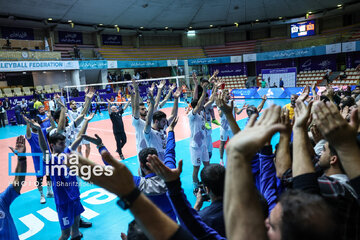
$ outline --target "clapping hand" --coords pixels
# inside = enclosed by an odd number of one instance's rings
[[[17,137],[16,141],[15,150],[13,147],[9,146],[10,150],[16,155],[18,155],[18,153],[25,153],[26,151],[25,137],[22,135],[21,135]]]

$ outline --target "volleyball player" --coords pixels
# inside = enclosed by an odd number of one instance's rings
[[[193,167],[193,173],[192,177],[195,190],[198,186],[199,181],[198,174],[201,163],[202,162],[205,166],[209,165],[209,157],[207,148],[207,144],[205,124],[205,120],[203,111],[204,107],[204,103],[206,95],[206,87],[205,85],[200,99],[195,99],[191,102],[192,110],[188,114],[190,128],[191,132],[190,141],[190,152],[191,160]]]
[[[146,118],[146,122],[144,130],[144,134],[146,141],[148,147],[152,147],[157,150],[159,159],[163,161],[166,147],[166,141],[167,137],[166,128],[168,127],[168,123],[172,121],[177,116],[178,112],[178,101],[182,90],[178,87],[176,91],[173,95],[174,99],[174,104],[171,115],[167,120],[166,115],[163,111],[158,111],[154,113],[154,107],[155,103],[151,97],[152,102],[150,105],[148,113]]]

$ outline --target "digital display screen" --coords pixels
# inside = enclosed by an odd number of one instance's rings
[[[310,21],[301,22],[293,24],[291,24],[291,38],[294,38],[308,36],[315,35],[315,22],[314,20],[310,20]]]

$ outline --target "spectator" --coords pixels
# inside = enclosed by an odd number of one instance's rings
[[[272,86],[270,87],[273,88],[277,88],[277,86],[275,82],[274,82]]]
[[[35,101],[34,97],[33,99],[31,99],[28,105],[29,111],[30,119],[35,119],[37,112],[37,111],[34,106]]]
[[[283,88],[284,86],[284,80],[283,82],[282,78],[280,78],[279,85],[280,88]]]
[[[51,98],[49,102],[49,109],[51,113],[51,117],[52,115],[53,117],[56,110],[56,102],[53,95],[52,97],[51,95]]]
[[[40,106],[38,109],[38,113],[36,117],[36,123],[37,121],[40,125],[42,129],[45,128],[47,128],[51,126],[51,123],[49,119],[46,114],[44,106]]]
[[[223,210],[223,199],[225,179],[225,168],[219,164],[212,164],[204,167],[200,174],[202,182],[206,192],[210,199],[211,205],[201,210],[200,210],[202,206],[205,199],[202,195],[201,190],[203,189],[199,189],[197,193],[197,199],[195,204],[194,209],[199,211],[199,214],[202,220],[210,227],[217,231],[221,236],[225,237],[225,228]]]
[[[6,111],[10,109],[11,108],[11,104],[8,98],[4,98],[6,99],[2,102],[4,108]]]
[[[23,114],[26,114],[28,105],[27,104],[25,99],[22,99],[21,103],[20,104],[21,109]]]
[[[39,107],[43,105],[41,101],[39,99],[35,99],[37,100],[34,102],[34,107],[37,111],[39,108]]]
[[[21,103],[19,102],[18,101],[14,108],[16,120],[17,125],[23,125],[23,120],[21,115],[22,113]]]
[[[0,127],[4,127],[6,126],[6,122],[4,121],[6,121],[5,117],[6,119],[6,112],[3,106],[3,104],[1,104],[0,107]]]
[[[266,83],[265,79],[262,79],[261,84],[261,88],[266,88]]]
[[[294,111],[296,100],[298,99],[298,95],[294,94],[292,94],[290,99],[290,103],[285,105],[284,108],[288,109],[289,113],[289,118],[292,120],[294,116]]]

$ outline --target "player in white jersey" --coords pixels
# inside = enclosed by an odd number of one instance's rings
[[[198,177],[198,173],[200,168],[201,162],[206,166],[209,165],[209,157],[207,147],[207,142],[206,135],[207,135],[205,127],[205,120],[203,111],[204,107],[204,103],[206,95],[206,87],[205,87],[199,100],[195,99],[191,102],[192,110],[188,114],[190,128],[191,132],[190,139],[190,151],[191,159],[193,167],[193,174],[192,176],[193,180],[194,188],[197,188],[199,181]]]
[[[218,109],[220,118],[220,124],[221,122],[220,129],[220,145],[219,149],[220,153],[220,165],[224,165],[223,157],[225,144],[228,138],[230,138],[234,135],[231,129],[228,121],[226,117],[222,112],[220,109]],[[230,100],[230,96],[229,91],[228,89],[224,89],[222,94],[224,100],[226,104],[231,104],[229,105],[233,106],[233,100]],[[237,107],[233,107],[233,114],[235,121],[236,119],[236,115],[240,114],[244,109],[245,108],[238,109]]]
[[[154,108],[155,102],[153,99],[152,95],[150,95],[150,101],[151,101],[148,113],[146,119],[146,124],[144,129],[144,133],[147,145],[147,147],[152,147],[157,150],[159,159],[163,161],[165,153],[167,136],[166,129],[168,125],[168,122],[172,122],[173,119],[177,116],[178,112],[178,102],[181,92],[179,87],[173,95],[174,99],[174,104],[171,115],[167,120],[166,115],[163,111],[158,111],[154,113]]]

